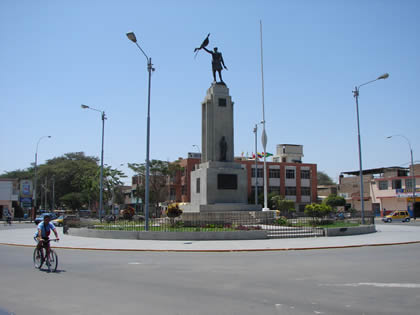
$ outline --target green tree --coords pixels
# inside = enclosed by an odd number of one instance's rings
[[[271,199],[276,208],[274,208],[280,211],[282,215],[291,215],[289,214],[296,211],[295,207],[295,203],[291,200],[286,200],[283,196],[278,195],[274,196]]]
[[[318,185],[333,185],[334,183],[334,182],[326,173],[322,171],[318,171],[317,174],[317,181]]]
[[[338,196],[335,194],[331,194],[322,202],[329,206],[331,206],[334,211],[336,211],[336,208],[339,206],[344,206],[346,205],[346,201],[344,197]]]
[[[317,218],[322,218],[328,216],[332,211],[332,210],[331,206],[325,204],[321,204],[311,203],[313,204],[306,205],[305,208],[304,212],[307,216],[311,217],[315,220]]]
[[[151,160],[149,168],[149,202],[155,206],[155,209],[158,209],[159,203],[167,200],[169,195],[168,187],[167,183],[169,178],[176,175],[176,172],[182,170],[180,166],[177,162],[171,163],[166,161],[156,160]],[[138,185],[135,193],[137,197],[141,197],[144,201],[145,190],[144,187],[146,171],[146,163],[128,163],[128,167],[135,172],[139,179],[139,185]]]

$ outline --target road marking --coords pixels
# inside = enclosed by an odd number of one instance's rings
[[[127,264],[132,265],[139,265],[142,263],[138,262],[130,262]]]
[[[323,284],[320,286],[343,286],[351,287],[370,286],[384,288],[420,288],[420,284],[416,283],[347,283],[343,284]]]

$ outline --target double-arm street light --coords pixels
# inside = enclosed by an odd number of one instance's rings
[[[364,224],[364,194],[363,179],[362,162],[361,141],[360,132],[359,115],[359,111],[358,100],[360,87],[376,81],[378,80],[385,79],[389,77],[389,73],[386,73],[373,80],[365,83],[355,87],[355,91],[353,91],[354,96],[356,100],[357,123],[358,135],[358,140],[359,158],[360,174],[359,172],[360,182],[360,192],[361,208],[362,224]]]
[[[102,223],[103,200],[103,165],[104,145],[104,123],[106,118],[105,111],[99,110],[83,104],[82,103],[81,108],[86,109],[90,109],[101,113],[102,125],[102,138],[101,153],[101,157],[100,178],[100,188],[99,215],[99,219]]]
[[[411,159],[411,168],[412,186],[413,191],[412,196],[413,200],[412,201],[412,205],[413,217],[414,215],[414,208],[416,197],[416,191],[415,176],[414,172],[413,153],[411,144],[409,140],[406,136],[398,134],[395,135],[389,136],[388,135],[387,139],[398,136],[404,138],[407,142],[409,146]]]
[[[36,192],[37,184],[37,157],[38,147],[41,140],[45,138],[51,138],[51,136],[43,136],[41,137],[40,137],[37,143],[36,148],[35,158],[35,162],[34,169],[35,167],[34,186],[33,192],[34,196],[34,211],[36,211],[37,203],[37,190]]]
[[[129,40],[135,43],[136,45],[146,58],[147,59],[148,81],[148,98],[147,121],[147,134],[146,157],[146,167],[145,190],[145,230],[148,231],[149,229],[149,186],[150,164],[149,158],[150,144],[150,107],[151,85],[151,73],[155,70],[152,66],[152,60],[146,54],[137,42],[136,36],[135,36],[134,32],[130,32],[126,34]]]

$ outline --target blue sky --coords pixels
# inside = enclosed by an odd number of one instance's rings
[[[200,52],[194,60],[193,50],[211,32],[209,48],[218,46],[229,70],[222,73],[235,105],[235,155],[254,152],[253,127],[262,117],[259,20],[263,22],[264,66],[266,128],[268,136],[267,151],[274,153],[278,143],[300,144],[304,146],[304,162],[316,164],[336,181],[340,172],[359,169],[355,102],[352,89],[388,71],[390,78],[361,87],[359,100],[363,161],[364,168],[391,166],[407,166],[410,160],[408,143],[402,138],[385,139],[387,135],[402,134],[410,140],[416,161],[420,145],[419,128],[419,57],[420,1],[234,1],[125,1],[59,1],[1,0],[0,5],[0,129],[1,139],[0,172],[27,168],[33,163],[38,139],[46,134],[53,137],[39,142],[38,163],[67,153],[84,151],[87,155],[100,156],[101,124],[100,113],[79,108],[82,103],[105,111],[108,118],[105,125],[105,163],[128,172],[127,163],[141,163],[145,161],[147,94],[147,60],[125,34],[134,31],[142,48],[151,58],[156,69],[152,77],[151,118],[151,158],[171,161],[198,150],[192,145],[201,145],[201,103],[212,80],[210,55]]]

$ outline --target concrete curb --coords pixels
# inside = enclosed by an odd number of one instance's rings
[[[239,231],[209,232],[157,232],[149,231],[150,232],[137,231],[101,230],[82,228],[71,229],[71,227],[68,231],[68,235],[83,237],[115,239],[151,240],[185,241],[220,240],[251,240],[268,239],[267,231],[261,230]]]
[[[193,249],[189,250],[179,249],[124,249],[102,248],[90,248],[72,247],[68,247],[54,246],[55,249],[79,250],[100,251],[109,251],[132,252],[184,252],[188,253],[195,252],[199,253],[224,252],[258,252],[281,251],[290,251],[313,250],[340,249],[366,247],[388,246],[401,245],[420,244],[420,241],[410,241],[408,242],[385,243],[371,244],[345,245],[341,246],[331,246],[309,247],[276,248],[254,249]],[[30,247],[34,248],[36,245],[17,244],[9,243],[0,243],[0,245],[9,246],[26,247]]]

